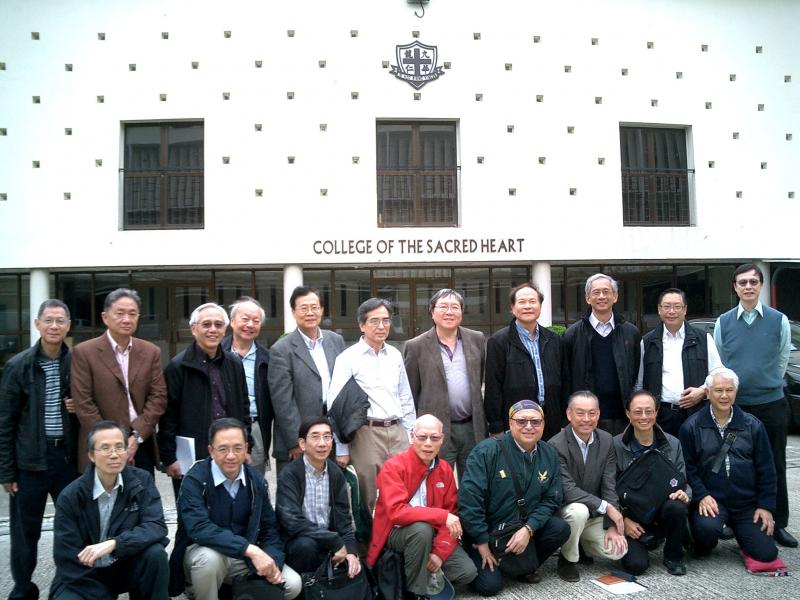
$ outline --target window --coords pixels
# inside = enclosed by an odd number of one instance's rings
[[[388,227],[411,226],[458,226],[457,158],[456,123],[377,123],[377,175],[378,225]]]
[[[689,181],[689,171],[687,164],[686,130],[674,128],[620,127],[623,209],[623,224],[627,226],[690,226]]]
[[[204,133],[203,123],[191,122],[167,123],[130,124],[125,126],[123,228],[128,230],[141,229],[165,229],[202,228],[204,223],[204,193],[203,189],[204,167],[203,151]]]

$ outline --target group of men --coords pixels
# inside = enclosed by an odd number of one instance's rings
[[[589,553],[615,559],[624,555],[627,545],[621,508],[610,483],[611,468],[589,469],[590,457],[628,427],[625,402],[638,387],[650,391],[658,402],[656,420],[666,434],[677,435],[686,419],[706,406],[707,376],[723,364],[735,370],[737,406],[761,419],[774,461],[776,506],[757,506],[775,516],[768,532],[783,546],[798,545],[789,532],[785,464],[787,409],[781,388],[790,345],[787,317],[759,302],[763,274],[750,263],[735,270],[732,285],[741,303],[718,319],[712,338],[686,323],[686,295],[671,287],[659,297],[660,325],[644,337],[614,309],[619,289],[612,277],[599,273],[586,280],[587,313],[561,336],[538,324],[544,296],[533,282],[514,287],[509,296],[511,323],[485,340],[484,334],[461,326],[465,305],[458,291],[443,288],[430,299],[431,330],[406,343],[403,353],[388,343],[393,306],[379,297],[362,302],[357,315],[362,338],[348,349],[339,334],[321,328],[323,296],[313,288],[297,287],[289,299],[297,328],[268,349],[257,341],[266,315],[256,300],[243,296],[226,311],[213,302],[196,307],[189,320],[194,342],[162,367],[159,347],[134,336],[142,304],[134,290],[120,289],[109,293],[101,315],[107,331],[70,351],[64,342],[70,327],[69,308],[59,300],[44,301],[35,321],[41,340],[7,363],[0,391],[0,480],[11,497],[13,598],[38,598],[32,579],[46,496],[57,500],[57,527],[80,530],[86,545],[74,556],[56,529],[55,554],[66,562],[52,589],[65,597],[78,593],[70,578],[91,578],[115,593],[140,571],[126,567],[126,578],[113,575],[125,559],[160,562],[156,547],[164,543],[163,517],[151,477],[159,465],[173,480],[179,513],[178,537],[171,561],[172,592],[189,579],[197,598],[212,598],[221,584],[253,571],[291,597],[301,591],[295,565],[302,573],[329,552],[356,577],[360,568],[339,465],[355,467],[362,501],[376,516],[367,562],[373,565],[384,547],[403,551],[408,589],[418,596],[435,596],[449,579],[490,595],[501,589],[500,571],[536,582],[538,564],[560,547],[559,576],[574,582],[581,540]],[[119,517],[120,496],[143,515],[132,544],[108,533]],[[272,445],[278,471],[277,519],[271,507],[263,478]],[[516,518],[525,522],[498,552],[491,548],[495,528]],[[199,462],[183,473],[178,445],[187,441]],[[694,491],[701,514],[710,505]],[[528,513],[515,515],[522,494]],[[150,574],[147,585],[163,579]]]

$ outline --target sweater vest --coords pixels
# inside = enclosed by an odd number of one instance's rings
[[[625,417],[624,413],[618,372],[613,352],[613,332],[604,338],[592,328],[591,346],[593,390],[599,400],[601,419],[616,419]]]
[[[237,535],[244,536],[247,530],[251,510],[249,488],[240,484],[236,497],[232,498],[223,484],[216,486],[210,496],[210,520],[221,528],[228,529]]]

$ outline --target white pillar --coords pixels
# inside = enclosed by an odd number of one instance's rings
[[[551,272],[549,262],[540,261],[533,264],[532,275],[533,282],[537,285],[544,295],[545,300],[542,306],[541,314],[538,321],[541,325],[546,327],[552,325],[552,305]]]
[[[49,287],[50,275],[48,269],[32,269],[30,273],[29,298],[30,318],[30,337],[31,345],[34,345],[39,339],[40,335],[34,324],[40,304],[51,297]]]
[[[297,325],[292,315],[289,305],[289,300],[295,287],[303,285],[303,273],[302,266],[298,265],[286,265],[283,272],[284,324],[284,332],[294,331]]]
[[[771,291],[771,279],[770,264],[763,261],[754,261],[754,264],[760,268],[764,275],[764,279],[760,295],[760,299],[763,305],[772,306]]]

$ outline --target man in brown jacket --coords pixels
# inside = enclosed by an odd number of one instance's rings
[[[79,344],[74,348],[71,372],[71,390],[81,427],[79,439],[79,469],[85,468],[87,462],[86,437],[93,424],[101,420],[112,420],[124,426],[128,432],[128,463],[147,470],[153,475],[156,459],[154,429],[166,407],[166,388],[163,377],[160,348],[151,343],[133,336],[137,327],[141,304],[139,296],[134,290],[119,287],[106,297],[101,317],[108,330],[98,337]]]

